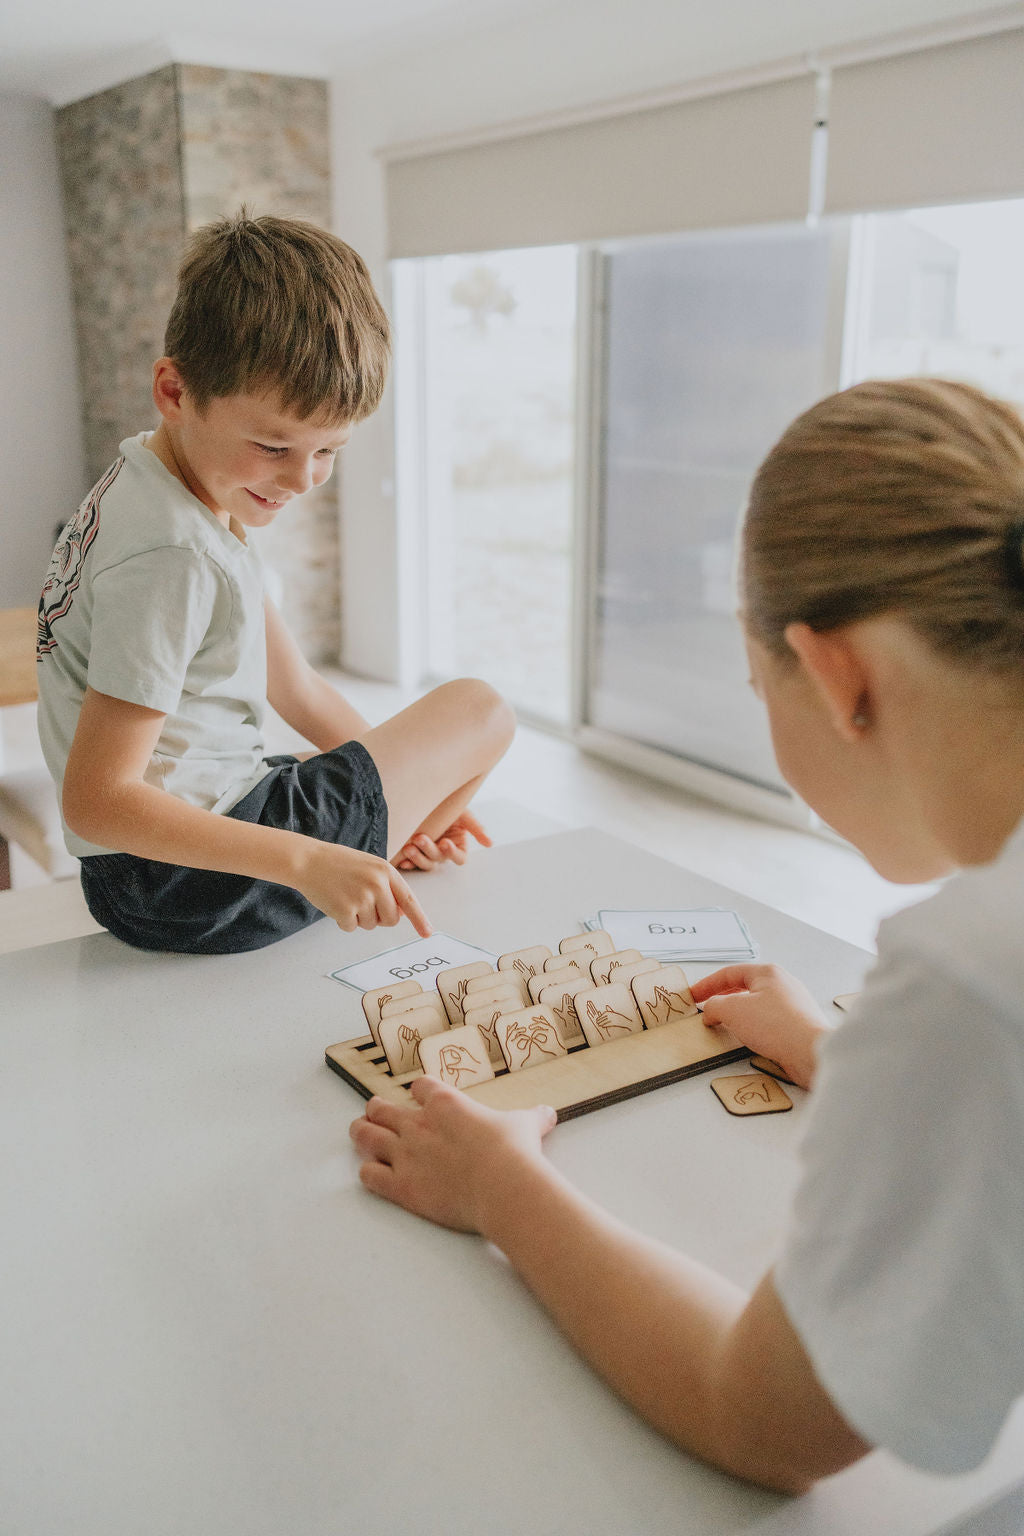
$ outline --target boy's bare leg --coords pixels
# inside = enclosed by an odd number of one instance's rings
[[[460,679],[442,685],[395,716],[358,738],[373,758],[379,772],[389,812],[388,855],[389,859],[419,831],[435,839],[448,829],[510,745],[516,722],[511,708],[491,686],[477,679]]]

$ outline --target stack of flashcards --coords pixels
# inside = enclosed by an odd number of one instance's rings
[[[584,920],[587,931],[604,930],[610,934],[617,949],[637,949],[644,957],[666,963],[703,962],[723,965],[756,959],[757,949],[746,926],[735,911],[710,907],[684,910],[601,910],[595,918]]]

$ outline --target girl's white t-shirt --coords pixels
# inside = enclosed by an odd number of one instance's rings
[[[881,924],[878,961],[853,1012],[822,1043],[810,1123],[802,1148],[803,1174],[774,1281],[779,1297],[829,1396],[860,1436],[923,1469],[945,1473],[968,1471],[985,1458],[1014,1399],[1024,1394],[1024,822],[993,864],[960,873],[932,897]]]

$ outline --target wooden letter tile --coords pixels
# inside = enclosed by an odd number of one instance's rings
[[[589,976],[585,968],[575,961],[564,963],[556,969],[539,973],[529,980],[528,987],[531,997],[535,1002],[539,997],[540,991],[554,983],[565,983],[577,979],[589,981]]]
[[[751,1066],[761,1073],[766,1073],[779,1080],[796,1086],[793,1079],[789,1077],[782,1066],[773,1060],[757,1054],[751,1054],[749,1060]]]
[[[683,969],[677,965],[663,965],[654,970],[634,975],[631,981],[631,989],[647,1028],[651,1029],[677,1018],[692,1016],[698,1012]]]
[[[525,983],[531,976],[543,969],[544,963],[552,954],[550,948],[544,945],[538,945],[510,952],[498,958],[498,972],[509,970],[516,972]]]
[[[613,982],[609,984],[576,993],[574,1007],[582,1030],[590,1046],[597,1046],[628,1034],[642,1032],[643,1026],[641,1015],[627,984]]]
[[[362,1007],[371,1033],[378,1046],[380,1045],[379,1028],[382,1008],[394,999],[408,997],[417,993],[424,996],[421,984],[413,979],[365,992],[362,997]]]
[[[488,975],[470,978],[467,984],[463,1006],[464,1013],[474,1006],[479,1006],[476,1001],[478,997],[482,1000],[511,991],[522,999],[521,1006],[527,1006],[530,999],[526,980],[517,971],[507,970]]]
[[[481,996],[467,998],[464,1018],[464,1022],[481,1023],[480,1017],[471,1018],[471,1015],[485,1015],[489,1017],[497,1013],[507,1013],[517,1011],[528,1005],[529,999],[523,999],[518,991],[511,988],[503,991],[495,989],[492,993]]]
[[[503,1000],[492,1001],[486,1005],[468,1009],[465,1018],[466,1025],[471,1025],[479,1028],[486,1042],[492,1064],[499,1067],[504,1066],[504,1060],[496,1033],[496,1024],[501,1017],[521,1010],[522,1004],[518,996],[511,993]]]
[[[556,954],[544,962],[544,972],[549,974],[562,972],[569,969],[575,968],[579,970],[581,974],[586,974],[589,963],[589,956],[584,953],[578,957],[571,955]]]
[[[382,1046],[392,1073],[396,1077],[415,1071],[420,1065],[417,1049],[422,1039],[448,1030],[434,1009],[423,1008],[406,1013],[394,1015],[382,1019],[379,1026]]]
[[[594,984],[598,986],[607,985],[617,969],[630,963],[643,961],[643,956],[637,949],[627,949],[599,957],[591,962],[590,971]]]
[[[559,954],[580,957],[585,955],[589,961],[602,955],[611,954],[615,952],[615,944],[610,934],[603,930],[595,930],[587,933],[572,935],[562,939],[559,944]]]
[[[792,1101],[778,1083],[769,1076],[744,1074],[713,1079],[710,1086],[728,1112],[738,1116],[782,1112],[792,1108]]]
[[[564,982],[554,982],[542,988],[538,1000],[541,1005],[549,1007],[554,1015],[563,1041],[568,1048],[585,1042],[574,1007],[574,998],[579,992],[593,990],[592,984],[586,978],[578,977]]]
[[[477,1083],[491,1080],[495,1076],[484,1040],[479,1029],[474,1026],[463,1026],[423,1039],[420,1048],[420,1058],[424,1071],[457,1088],[463,1089]]]
[[[461,1026],[463,1022],[463,1003],[467,983],[472,977],[496,974],[488,962],[476,962],[462,966],[450,968],[437,974],[436,984],[452,1026]]]
[[[638,976],[650,973],[661,968],[661,962],[653,959],[642,959],[638,961],[628,962],[615,968],[611,976],[612,981],[630,987],[634,978]]]
[[[503,1017],[497,1021],[496,1030],[501,1050],[510,1071],[518,1071],[550,1061],[566,1054],[566,1048],[560,1036],[552,1009],[537,1005]]]
[[[437,1015],[443,1028],[448,1028],[448,1018],[441,999],[436,992],[424,992],[419,994],[392,1000],[381,1007],[381,1020],[414,1010],[427,1009],[434,1011]]]

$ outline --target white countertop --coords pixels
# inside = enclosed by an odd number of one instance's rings
[[[914,1474],[880,1453],[794,1502],[748,1488],[691,1461],[646,1428],[588,1372],[497,1255],[480,1241],[434,1229],[364,1193],[346,1131],[363,1103],[322,1061],[326,1045],[365,1031],[358,997],[325,973],[413,936],[408,928],[347,936],[326,922],[258,954],[211,958],[141,954],[102,934],[0,958],[0,1530],[7,1536],[436,1536],[756,1532],[760,1536],[924,1536],[990,1499],[1024,1477],[1024,1423],[1013,1422],[983,1471],[950,1481]],[[773,1259],[793,1187],[805,1095],[788,1114],[738,1120],[723,1112],[703,1075],[559,1126],[547,1144],[555,1164],[624,1218],[751,1285]],[[435,927],[496,951],[560,939],[600,907],[727,905],[740,910],[767,958],[798,972],[823,1003],[858,986],[870,958],[861,951],[605,835],[584,829],[499,848],[416,883]]]

